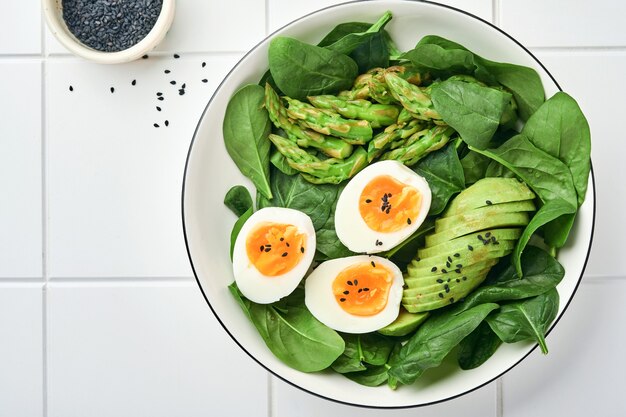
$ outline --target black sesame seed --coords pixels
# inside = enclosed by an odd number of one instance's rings
[[[73,86],[70,85],[69,87],[69,91],[71,92],[74,91]]]
[[[451,278],[448,278],[447,281],[448,283],[451,282]]]
[[[290,245],[287,241],[286,246],[286,247],[290,247]]]
[[[456,264],[457,269],[458,268],[462,268],[464,266],[461,264]]]
[[[461,269],[457,268],[456,270],[455,268],[455,272],[459,274],[461,273]]]
[[[363,290],[364,291],[366,292],[370,290],[369,289],[368,287],[364,287]]]
[[[451,267],[451,263],[450,262],[446,262],[446,267],[450,268]]]
[[[441,271],[443,274],[447,273],[447,270],[445,269],[441,269]]]
[[[347,285],[352,286],[353,286],[353,283],[351,281],[347,281]]]
[[[435,266],[431,268],[431,272],[436,272],[437,271],[437,267]]]
[[[157,98],[159,101],[163,101],[164,99],[164,98],[162,95],[161,97],[157,97]]]
[[[285,257],[289,255],[287,254],[289,253],[285,252],[283,253],[282,253],[281,257]]]
[[[473,251],[473,247],[470,245],[468,245],[468,250]]]
[[[185,90],[181,88],[180,90],[179,88],[179,95],[181,95],[181,96],[185,94]]]
[[[451,264],[452,260],[450,256],[449,255],[447,259],[448,261],[449,262],[450,262]]]
[[[115,92],[115,88],[114,87],[110,87],[110,92],[113,93]]]
[[[363,290],[362,289],[358,289],[358,293],[361,293]]]
[[[491,237],[491,233],[489,232],[488,231],[485,235],[485,238],[490,238]]]
[[[161,92],[157,92],[156,95],[160,97],[161,96],[164,94]]]
[[[271,247],[266,247],[265,250],[265,252],[270,252],[271,251]]]
[[[349,293],[349,291],[347,290],[345,291],[343,291],[344,296],[345,295],[348,295]]]
[[[171,86],[172,85],[176,85],[176,81],[175,80],[171,80],[173,81],[170,81]]]
[[[484,202],[488,205],[492,205],[493,204],[492,201],[488,200],[487,200]]]
[[[461,280],[457,278],[456,281],[458,283],[462,282],[461,281]]]
[[[460,254],[459,253],[455,253],[453,256],[458,258],[459,256],[460,258]]]
[[[203,69],[206,65],[206,62],[202,62],[202,65],[201,65]]]
[[[281,237],[279,240],[282,242],[283,240],[284,242],[284,237]]]
[[[159,128],[160,127],[159,124],[155,123],[152,125],[156,128]]]
[[[485,239],[481,236],[483,235],[479,235],[477,236],[478,240],[482,241]]]
[[[131,85],[134,86],[136,85],[136,80],[134,80],[136,79],[132,80]]]
[[[445,282],[441,279],[437,279],[436,282],[438,283],[442,283]]]
[[[407,224],[410,225],[411,225],[412,222],[410,218],[407,218]]]
[[[465,276],[461,278],[463,279],[461,280],[466,281],[467,279],[467,277]]]
[[[144,56],[143,54],[142,59],[148,59],[149,57],[147,54],[145,55]]]
[[[161,107],[157,106],[156,105],[156,110],[160,112],[162,110]]]
[[[438,293],[438,296],[443,299],[444,297],[445,296],[441,293]]]
[[[203,83],[207,83],[208,81],[208,79],[203,79],[201,80]]]
[[[416,257],[415,259],[418,263],[421,259],[419,257]]]
[[[169,121],[167,120],[165,120],[164,123],[166,127],[169,126]]]
[[[183,88],[181,89],[185,89],[186,87],[186,83],[183,83],[181,87]]]
[[[301,253],[304,253],[305,250],[304,247],[301,247],[300,249]]]
[[[370,199],[366,199],[365,202],[366,203],[368,204],[372,202],[372,200]]]
[[[450,299],[450,303],[454,303],[454,298],[452,297],[450,297],[449,301]]]
[[[450,290],[449,286],[447,283],[446,285],[445,283],[444,288],[447,294]]]
[[[358,285],[358,280],[356,279],[354,279],[353,282],[355,286]]]
[[[175,53],[174,55],[173,53],[173,57],[176,59],[180,58],[180,55]]]
[[[166,74],[169,74],[171,71],[168,69],[164,70],[165,75]]]
[[[374,261],[371,261],[371,263],[372,267],[376,267],[376,265]]]
[[[344,302],[347,300],[344,298],[340,298],[340,302]]]

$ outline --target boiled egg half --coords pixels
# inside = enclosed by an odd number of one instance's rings
[[[389,260],[375,256],[360,255],[330,260],[322,263],[305,280],[305,305],[318,320],[329,327],[342,332],[357,334],[375,331],[393,322],[398,317],[403,288],[403,278],[400,269]]]
[[[335,215],[335,230],[340,241],[351,251],[361,253],[376,253],[386,251],[393,248],[413,234],[423,222],[427,215],[431,204],[431,190],[425,179],[398,161],[387,160],[371,164],[353,177],[343,190],[338,200]]]
[[[286,208],[268,207],[257,211],[245,222],[238,235],[233,250],[233,271],[236,283],[239,289],[246,298],[254,302],[264,304],[272,303],[290,294],[298,285],[307,272],[312,262],[316,248],[315,231],[310,217],[299,211]]]

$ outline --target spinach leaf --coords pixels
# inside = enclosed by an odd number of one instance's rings
[[[439,113],[444,121],[458,132],[465,143],[479,149],[484,149],[490,142],[499,125],[503,113],[511,99],[510,94],[503,91],[473,83],[455,80],[447,80],[433,87],[431,96],[434,107]]]
[[[522,131],[533,145],[560,160],[569,168],[577,194],[577,200],[579,207],[584,200],[587,188],[590,166],[590,150],[591,146],[589,125],[579,106],[572,97],[563,92],[558,92],[549,99],[529,118]]]
[[[521,267],[525,273],[521,279],[514,266],[510,264],[495,277],[490,277],[495,283],[480,287],[466,297],[459,307],[460,311],[464,311],[480,304],[522,299],[540,295],[556,287],[563,277],[565,273],[564,269],[556,259],[543,250],[534,246],[528,246],[521,257]]]
[[[238,235],[245,222],[246,222],[253,213],[253,208],[251,205],[238,219],[235,223],[231,232],[230,241],[230,257],[232,262],[234,246]]]
[[[463,46],[450,40],[434,35],[429,35],[421,39],[416,48],[428,45],[435,45],[447,52],[438,51],[435,47],[430,53],[438,53],[439,59],[437,67],[430,70],[436,75],[449,75],[453,68],[458,73],[473,75],[478,79],[490,85],[500,84],[511,92],[518,106],[520,115],[523,120],[527,120],[544,102],[545,94],[539,75],[531,68],[514,64],[494,62],[472,53],[473,71],[469,62],[461,61],[460,56],[470,62],[469,57],[461,52],[472,52]]]
[[[329,367],[342,353],[345,346],[342,338],[333,330],[319,322],[306,308],[304,304],[304,291],[300,288],[296,289],[291,295],[277,303],[271,304],[257,304],[245,299],[242,294],[232,288],[231,291],[246,314],[250,319],[273,354],[289,366],[303,372],[315,372]]]
[[[384,33],[380,32],[372,36],[352,51],[350,57],[358,64],[359,73],[364,73],[370,69],[379,67],[381,68],[385,68],[389,66],[389,47]]]
[[[424,42],[429,39],[424,37],[415,48],[402,54],[400,58],[409,60],[417,69],[430,73],[437,77],[446,78],[454,74],[464,74],[469,75],[473,74],[475,68],[474,59],[474,54],[463,48],[445,48],[440,45]]]
[[[332,207],[331,212],[327,220],[322,227],[316,230],[316,247],[318,251],[329,259],[333,259],[355,255],[355,253],[351,251],[341,243],[336,233],[334,223],[335,210],[336,206],[336,200]]]
[[[389,370],[389,375],[404,384],[412,384],[425,370],[440,365],[446,355],[479,325],[489,313],[498,308],[498,304],[486,303],[456,314],[453,309],[432,317],[423,324],[401,349],[397,362]]]
[[[530,299],[503,305],[498,311],[486,318],[487,323],[500,339],[506,343],[514,343],[519,341],[532,339],[536,340],[544,354],[548,353],[544,335],[549,325],[555,318],[558,312],[559,296],[556,288]]]
[[[223,135],[226,148],[230,156],[244,176],[251,179],[258,191],[262,193],[266,198],[272,199],[269,182],[269,156],[271,142],[267,139],[271,129],[271,122],[267,111],[264,106],[264,88],[258,85],[249,84],[237,91],[230,100],[227,106],[223,123]]]
[[[339,31],[336,26],[336,28],[320,42],[319,46],[323,46],[328,49],[336,52],[348,55],[358,47],[362,45],[381,31],[387,23],[391,20],[392,16],[390,12],[386,11],[377,22],[372,25],[368,25],[367,29],[359,32],[353,31],[346,31],[345,29],[349,27],[353,29],[360,24],[344,24]],[[337,39],[330,43],[329,42],[329,35]],[[344,31],[344,35],[340,37],[337,36],[340,30]]]
[[[392,339],[386,337],[374,332],[363,334],[342,334],[345,344],[345,349],[341,356],[331,365],[332,369],[339,373],[345,373],[366,370],[365,364],[374,365],[384,365],[387,361],[392,350],[396,342]]]
[[[288,163],[285,156],[281,153],[276,150],[271,154],[270,161],[274,167],[275,167],[281,172],[286,175],[292,176],[298,174],[298,171],[291,167]]]
[[[502,343],[500,339],[487,323],[483,321],[477,328],[459,343],[458,362],[461,369],[466,370],[477,368],[489,359],[496,351]]]
[[[251,208],[253,204],[251,195],[247,188],[241,185],[235,185],[228,191],[224,198],[224,204],[234,213],[239,217],[243,215],[247,210]]]
[[[478,153],[470,150],[460,161],[463,169],[465,180],[465,186],[470,185],[481,179],[486,177],[487,168],[492,161],[487,157]]]
[[[388,379],[388,375],[387,371],[388,369],[386,365],[380,365],[376,366],[368,366],[365,371],[358,372],[354,372],[346,373],[343,375],[353,381],[365,386],[374,387],[380,386],[385,383]]]
[[[337,42],[341,39],[351,34],[366,32],[372,25],[370,23],[362,22],[344,22],[346,23],[341,23],[334,27],[317,45],[321,47],[326,47],[333,44]]]
[[[284,37],[276,37],[270,42],[268,56],[271,75],[279,89],[287,96],[301,100],[311,95],[335,94],[339,91],[351,88],[353,81],[358,74],[358,66],[351,58],[344,54],[333,51],[326,48],[308,44],[292,38]]]
[[[451,143],[441,150],[437,152],[431,152],[412,169],[426,179],[431,190],[432,198],[429,215],[435,215],[441,213],[444,209],[451,197],[465,188],[465,181],[463,168],[459,160],[455,144]]]

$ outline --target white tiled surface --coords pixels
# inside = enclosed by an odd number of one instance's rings
[[[187,262],[180,228],[179,197],[184,158],[197,118],[220,79],[243,53],[269,32],[299,16],[339,1],[269,0],[223,1],[178,0],[178,15],[168,38],[149,59],[121,66],[97,66],[69,56],[43,26],[38,1],[12,1],[0,18],[0,95],[0,391],[0,416],[249,416],[272,417],[333,415],[448,416],[626,416],[622,400],[626,334],[621,324],[626,314],[626,268],[621,261],[622,238],[626,231],[621,215],[626,208],[623,155],[626,151],[620,128],[626,92],[626,31],[623,26],[624,4],[616,0],[594,2],[566,1],[451,0],[446,2],[502,26],[535,52],[564,87],[577,98],[591,123],[598,198],[598,217],[594,249],[586,277],[568,313],[547,340],[552,353],[547,359],[536,353],[498,382],[453,401],[417,410],[375,412],[339,405],[305,394],[271,377],[240,351],[215,321],[196,287]],[[186,94],[180,97],[170,80],[187,83]],[[164,92],[165,101],[156,101],[156,91]]]

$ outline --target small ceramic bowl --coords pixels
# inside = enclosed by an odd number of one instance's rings
[[[163,0],[160,14],[155,24],[148,34],[140,41],[131,47],[124,50],[113,52],[100,51],[92,48],[86,45],[76,38],[69,30],[63,17],[62,0],[42,0],[42,4],[47,24],[54,36],[71,52],[76,55],[94,62],[108,64],[122,63],[132,61],[141,57],[158,45],[163,40],[171,25],[174,17],[175,9],[175,0]]]

